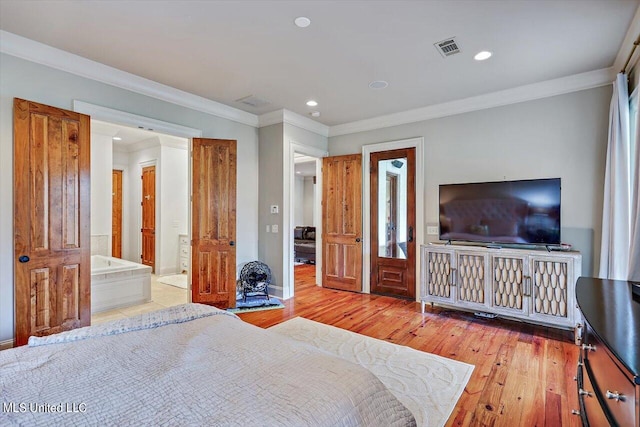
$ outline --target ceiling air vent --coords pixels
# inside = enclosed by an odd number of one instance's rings
[[[270,102],[263,99],[257,97],[253,95],[251,95],[244,97],[236,100],[236,101],[241,103],[255,108],[259,108],[264,106],[270,104]]]
[[[435,43],[434,45],[443,57],[447,57],[456,54],[460,52],[459,46],[454,37]]]

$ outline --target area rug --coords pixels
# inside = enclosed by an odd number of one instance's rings
[[[187,289],[187,274],[177,274],[175,275],[170,275],[158,277],[157,282],[177,287],[184,289]]]
[[[418,426],[444,426],[452,412],[468,381],[474,368],[472,365],[373,338],[299,317],[297,317],[271,327],[269,330],[312,345],[345,359],[359,364],[371,371],[414,415]]]
[[[239,313],[257,311],[270,310],[277,309],[281,309],[285,307],[283,303],[276,297],[270,296],[268,300],[264,298],[248,298],[246,302],[243,302],[241,298],[237,298],[236,303],[236,308],[229,308],[226,310],[235,313]]]

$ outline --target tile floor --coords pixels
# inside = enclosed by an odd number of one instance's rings
[[[112,320],[119,319],[176,305],[182,304],[187,302],[188,290],[157,282],[158,276],[151,274],[151,301],[147,303],[123,308],[106,311],[92,315],[91,324],[93,325]]]

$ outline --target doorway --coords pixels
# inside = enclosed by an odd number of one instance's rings
[[[142,210],[142,216],[141,238],[142,242],[141,263],[152,268],[152,273],[155,273],[155,237],[156,227],[155,223],[156,215],[156,166],[147,166],[142,168],[142,198],[141,202]]]
[[[123,187],[122,189],[123,181],[123,171],[121,170],[113,169],[112,174],[112,245],[111,256],[115,258],[122,258],[122,207]]]
[[[317,226],[318,222],[316,205],[318,188],[317,181],[317,165],[320,159],[316,157],[294,152],[293,214],[292,221],[294,227],[293,229],[294,249],[292,254],[294,265],[294,285],[303,275],[306,282],[316,280],[316,267],[317,254],[320,249],[317,243]]]
[[[371,153],[370,159],[370,171],[371,193],[370,197],[371,227],[370,251],[371,255],[370,282],[372,293],[412,299],[416,297],[415,275],[416,255],[415,228],[415,204],[416,200],[415,187],[415,148],[408,148]]]
[[[415,148],[415,218],[424,218],[424,208],[425,204],[424,189],[425,175],[424,166],[424,138],[420,137],[372,144],[363,146],[362,150],[363,160],[363,217],[363,239],[366,243],[363,247],[363,257],[362,292],[371,293],[371,281],[372,235],[372,229],[371,225],[373,216],[371,198],[372,198],[371,165],[370,159],[374,153],[411,148]],[[421,266],[419,260],[419,249],[425,240],[425,226],[423,221],[416,221],[413,230],[413,237],[416,249],[414,258],[415,262],[414,284],[417,296],[421,274]]]

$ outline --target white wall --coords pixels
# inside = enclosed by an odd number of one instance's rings
[[[543,99],[360,133],[331,137],[329,141],[330,155],[361,153],[362,145],[424,136],[425,191],[423,196],[425,201],[425,217],[421,219],[427,225],[438,225],[438,184],[558,177],[562,178],[562,241],[571,244],[583,253],[583,274],[591,275],[598,269],[603,192],[603,181],[608,129],[608,112],[611,95],[611,85]],[[436,240],[437,236],[425,235],[426,242]]]
[[[91,154],[91,160],[90,164],[91,170],[90,180],[91,184],[91,216],[92,254],[100,252],[103,255],[111,256],[112,216],[112,211],[111,207],[112,203],[112,141],[111,136],[91,133],[91,142],[90,146]]]
[[[113,162],[112,169],[118,170],[122,171],[122,252],[122,258],[128,260],[132,260],[135,262],[139,262],[139,258],[137,259],[130,253],[130,236],[132,228],[131,229],[129,219],[131,215],[130,200],[130,187],[132,180],[130,173],[129,162],[129,156],[128,152],[113,150]]]
[[[12,339],[14,330],[13,263],[13,168],[12,164],[13,136],[13,98],[17,97],[61,108],[73,110],[73,100],[80,100],[93,104],[201,130],[204,137],[212,138],[233,139],[238,140],[237,183],[237,248],[236,257],[238,265],[258,258],[258,133],[256,128],[115,87],[4,54],[0,54],[0,341]]]
[[[294,184],[294,211],[293,226],[299,226],[308,225],[305,221],[304,211],[305,197],[305,182],[304,177],[300,176],[296,176]]]
[[[315,198],[316,186],[313,182],[313,177],[308,176],[304,177],[303,190],[303,212],[302,217],[303,225],[307,225],[316,226],[315,209]]]
[[[160,231],[161,235],[161,258],[156,270],[160,275],[169,274],[175,274],[179,272],[179,234],[187,234],[188,226],[188,206],[189,202],[188,191],[188,160],[187,141],[183,148],[161,145],[161,162],[160,189],[162,196],[159,206],[161,213]]]

